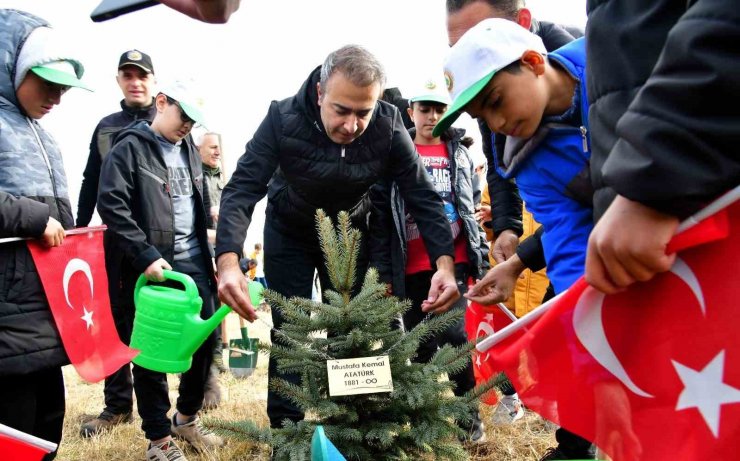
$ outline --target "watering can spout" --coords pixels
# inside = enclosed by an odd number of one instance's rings
[[[229,306],[223,305],[209,318],[205,320],[198,318],[192,318],[192,322],[189,326],[185,338],[187,344],[186,350],[197,350],[206,339],[219,325],[223,320],[232,310]]]

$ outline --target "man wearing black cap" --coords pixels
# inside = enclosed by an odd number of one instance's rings
[[[86,227],[90,222],[96,205],[101,167],[104,158],[111,149],[115,135],[124,128],[136,120],[146,120],[151,122],[156,114],[152,92],[155,80],[151,58],[146,54],[137,50],[131,50],[122,54],[119,61],[116,79],[123,93],[124,99],[120,102],[122,110],[104,117],[95,128],[90,144],[90,152],[79,196],[76,227]],[[89,437],[113,425],[132,421],[133,397],[133,387],[130,366],[128,364],[104,380],[105,408],[99,416],[82,424],[80,433],[82,437]],[[130,339],[130,328],[117,324],[118,332],[123,342],[128,343]],[[114,319],[119,322],[128,317],[119,313],[114,303],[112,307]]]
[[[122,110],[107,116],[100,120],[94,131],[90,144],[90,153],[83,177],[78,204],[76,227],[85,227],[90,223],[96,204],[99,178],[102,161],[112,146],[113,139],[120,130],[137,120],[146,120],[151,121],[156,113],[153,103],[152,89],[155,83],[154,71],[151,59],[147,54],[134,49],[123,53],[119,59],[118,70],[116,80],[123,93],[124,98],[120,103]]]

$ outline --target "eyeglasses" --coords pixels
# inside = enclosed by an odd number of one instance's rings
[[[189,117],[185,112],[179,102],[170,97],[165,95],[168,103],[171,105],[175,105],[178,107],[180,118],[183,123],[192,123],[193,125],[197,125],[196,124],[195,120]]]

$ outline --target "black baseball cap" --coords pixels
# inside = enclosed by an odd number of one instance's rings
[[[148,73],[154,73],[153,65],[150,56],[138,50],[134,49],[125,52],[120,56],[118,68],[120,70],[123,66],[132,65],[139,67]]]

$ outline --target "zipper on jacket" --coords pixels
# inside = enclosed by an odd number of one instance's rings
[[[345,149],[344,144],[341,148],[341,158],[345,158]]]
[[[583,153],[589,153],[587,136],[588,131],[586,127],[584,126],[580,126],[580,130],[582,139]]]
[[[48,172],[52,186],[54,197],[55,203],[58,210],[61,210],[58,203],[59,199],[56,185],[53,172],[48,156],[48,154],[32,121],[27,117],[26,120],[34,135],[40,148],[45,162],[47,167]],[[59,216],[61,220],[61,215],[59,215]]]

